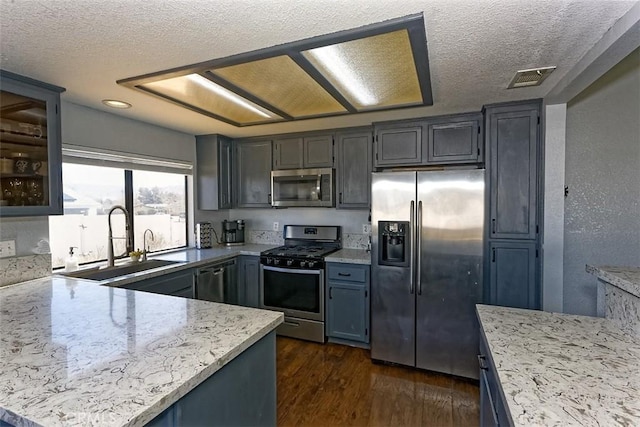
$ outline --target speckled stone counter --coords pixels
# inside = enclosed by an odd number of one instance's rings
[[[361,249],[342,249],[325,257],[326,262],[344,263],[359,264],[364,264],[371,265],[371,253],[365,250]]]
[[[629,333],[640,337],[640,267],[627,267],[605,266],[596,267],[587,265],[585,270],[598,278],[598,314],[603,317],[610,319],[623,330]]]
[[[226,246],[219,246],[207,249],[203,249],[187,248],[150,256],[149,259],[154,259],[172,261],[176,263],[170,265],[119,276],[114,278],[91,282],[114,287],[120,287],[140,280],[147,279],[190,268],[196,268],[204,265],[226,260],[241,255],[259,256],[261,252],[276,247],[273,245],[247,244],[247,245],[224,247]],[[64,272],[54,272],[54,274],[61,274]]]
[[[0,288],[0,420],[19,425],[67,426],[82,425],[139,426],[148,422],[273,330],[283,321],[282,313],[115,288],[69,279],[53,277]]]
[[[477,310],[482,332],[486,339],[511,420],[515,426],[616,426],[640,426],[640,339],[625,333],[607,319],[483,305],[478,305]]]

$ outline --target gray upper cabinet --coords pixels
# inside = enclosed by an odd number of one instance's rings
[[[423,127],[421,122],[404,122],[406,123],[375,125],[376,145],[376,152],[375,163],[376,167],[391,166],[413,165],[422,164]]]
[[[483,162],[482,113],[467,113],[457,115],[441,116],[409,121],[386,122],[375,125],[375,167],[379,168],[401,166],[416,166],[450,164],[471,164]]]
[[[310,168],[333,167],[333,134],[323,134],[319,135],[279,138],[274,138],[273,147],[273,153],[274,159],[273,166],[273,170]]]
[[[0,114],[0,124],[2,131],[0,150],[0,217],[23,216],[41,216],[63,214],[62,168],[60,95],[65,89],[15,74],[0,70],[0,85],[2,101],[2,110]]]
[[[273,141],[273,170],[288,169],[299,169],[303,167],[303,138],[293,138],[277,139]]]
[[[427,147],[422,151],[427,153],[427,163],[432,164],[441,164],[474,163],[482,161],[482,114],[459,115],[442,118],[427,122],[427,128],[428,138]]]
[[[235,141],[235,159],[236,170],[235,175],[235,206],[241,208],[248,207],[271,207],[271,185],[270,180],[272,161],[272,145],[271,140],[264,140],[260,141]]]
[[[336,171],[337,185],[337,208],[366,208],[370,207],[372,159],[372,132],[370,128],[336,134],[337,148],[337,167]]]
[[[487,167],[490,178],[489,186],[490,202],[490,239],[535,239],[537,232],[537,197],[539,133],[539,103],[530,103],[487,108],[485,117],[487,130],[488,152]]]
[[[520,308],[533,309],[540,309],[540,293],[537,285],[536,274],[536,262],[537,255],[535,242],[515,242],[493,241],[490,245],[490,269],[489,300],[490,304]]]
[[[196,137],[196,177],[198,209],[207,210],[230,209],[232,205],[232,176],[233,152],[231,139],[220,135],[202,135]]]
[[[333,134],[326,134],[307,137],[304,138],[304,152],[303,167],[308,168],[328,168],[333,167],[334,163],[333,146]]]

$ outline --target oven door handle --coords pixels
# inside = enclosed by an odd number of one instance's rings
[[[284,273],[304,274],[315,275],[319,275],[321,274],[321,270],[307,270],[287,268],[281,268],[277,267],[265,266],[263,264],[263,269],[265,270]]]

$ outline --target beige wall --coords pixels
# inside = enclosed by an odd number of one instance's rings
[[[605,265],[640,265],[640,49],[631,54],[588,88],[567,104],[566,163],[565,182],[569,189],[569,196],[565,199],[564,262],[564,311],[578,314],[597,315],[596,279],[585,272],[585,264]]]

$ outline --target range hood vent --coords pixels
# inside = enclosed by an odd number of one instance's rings
[[[543,67],[539,68],[522,70],[518,70],[508,86],[508,89],[514,88],[525,87],[539,86],[547,77],[552,72],[556,69],[556,66],[552,66],[548,67]]]

